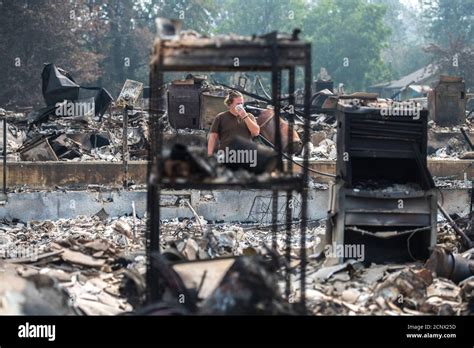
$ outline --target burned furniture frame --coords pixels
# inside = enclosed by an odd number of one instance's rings
[[[375,252],[365,260],[379,263],[389,261],[401,262],[407,258],[419,260],[429,258],[429,248],[436,244],[437,223],[437,190],[427,166],[427,130],[428,114],[427,110],[419,110],[419,114],[414,116],[385,116],[380,107],[371,107],[339,104],[337,110],[337,161],[336,166],[337,176],[335,185],[331,187],[326,236],[326,244],[350,246],[355,244],[374,245]],[[386,190],[380,187],[369,188],[365,183],[371,181],[404,184],[418,184],[413,188]],[[334,261],[342,262],[344,258],[338,257]]]
[[[147,200],[148,226],[146,234],[147,262],[147,294],[149,302],[158,301],[159,270],[155,267],[154,255],[160,255],[160,190],[165,189],[251,189],[272,191],[272,230],[273,234],[272,249],[277,250],[278,192],[285,191],[287,199],[285,217],[286,241],[285,256],[287,260],[285,297],[290,297],[290,275],[289,266],[291,246],[292,211],[290,207],[293,192],[299,192],[301,196],[301,217],[300,221],[301,237],[300,241],[301,249],[301,291],[300,304],[303,312],[305,311],[306,245],[305,233],[307,225],[308,150],[304,152],[303,169],[298,175],[293,173],[293,166],[290,160],[284,167],[280,132],[276,131],[275,144],[277,155],[277,171],[288,175],[284,177],[263,182],[215,183],[166,183],[160,174],[163,163],[163,118],[166,112],[163,107],[164,83],[164,74],[170,72],[207,71],[211,72],[256,71],[271,72],[272,94],[272,103],[276,116],[280,116],[283,101],[290,105],[295,105],[296,67],[302,67],[304,74],[304,144],[309,143],[311,80],[311,45],[298,39],[299,30],[295,29],[292,36],[282,37],[275,32],[263,36],[243,39],[221,38],[214,39],[204,38],[156,40],[150,74],[150,124],[151,140],[148,165],[148,193]],[[288,98],[281,98],[281,80],[283,71],[288,71]],[[288,139],[293,140],[294,114],[289,117]],[[280,131],[280,117],[274,117],[275,129]]]

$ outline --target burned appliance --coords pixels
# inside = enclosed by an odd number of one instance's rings
[[[315,80],[313,84],[314,85],[313,88],[314,93],[316,93],[318,92],[326,89],[332,92],[334,88],[334,82],[331,80],[325,80],[317,79],[319,80]]]
[[[109,92],[105,89],[100,87],[88,87],[80,86],[68,72],[52,64],[46,64],[43,69],[42,74],[42,88],[43,96],[48,107],[50,107],[62,102],[65,100],[73,102],[88,102],[92,99],[93,100],[95,115],[98,116],[102,116],[106,111],[113,99]],[[39,113],[37,121],[48,115]]]
[[[133,80],[127,79],[124,85],[118,98],[117,97],[116,105],[122,107],[128,106],[132,107],[136,105],[140,95],[143,90],[143,83]]]
[[[168,115],[171,126],[177,129],[185,128],[196,129],[201,129],[200,97],[200,91],[201,85],[193,79],[187,79],[185,80],[177,80],[172,82],[168,90]]]
[[[337,179],[331,189],[326,236],[326,244],[331,246],[328,250],[338,250],[343,252],[329,255],[332,260],[341,262],[345,258],[363,258],[365,262],[399,262],[426,259],[429,255],[429,248],[435,245],[436,239],[437,196],[432,178],[427,168],[427,129],[428,111],[416,109],[406,110],[406,116],[386,116],[389,105],[379,105],[374,107],[354,105],[349,100],[339,104],[336,114],[338,127],[337,146]],[[364,251],[364,255],[350,255],[355,249]]]

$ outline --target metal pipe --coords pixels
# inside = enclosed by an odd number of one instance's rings
[[[453,254],[452,251],[439,247],[435,247],[430,257],[425,264],[425,267],[436,274],[437,276],[449,279],[456,283],[458,283],[474,275],[474,262],[465,258],[458,254]]]
[[[275,149],[278,154],[278,158],[277,167],[280,172],[283,172],[282,139],[280,124],[280,113],[281,105],[279,99],[281,95],[281,70],[278,64],[278,51],[277,34],[278,33],[274,32],[271,39],[272,47],[272,104],[274,107],[274,115],[273,120],[274,124],[275,144]]]
[[[448,220],[450,224],[453,228],[456,233],[461,237],[462,243],[467,249],[470,249],[473,245],[472,241],[468,238],[466,234],[462,231],[452,219],[438,201],[438,207],[445,218]]]
[[[466,141],[470,147],[471,150],[474,150],[474,145],[471,140],[465,129],[462,126],[460,129],[462,134],[464,137]]]
[[[471,195],[470,210],[471,215],[473,211],[474,197],[474,180],[471,180]],[[472,228],[474,229],[474,225]]]
[[[277,164],[278,171],[282,172],[282,160],[281,137],[279,124],[280,102],[278,99],[280,96],[281,81],[280,77],[281,71],[278,66],[278,52],[276,40],[277,36],[275,31],[270,38],[272,47],[271,54],[272,70],[271,68],[272,95],[272,99],[271,103],[274,107],[274,111],[275,115],[274,119],[275,143],[275,149],[278,155]],[[272,249],[277,252],[277,234],[278,212],[278,189],[274,189],[272,192]]]
[[[292,190],[287,190],[286,195],[287,195],[286,204],[286,247],[285,254],[287,267],[285,277],[285,295],[288,300],[290,298],[291,290],[291,274],[290,270],[291,254],[292,221],[293,203]],[[289,142],[289,146],[288,150],[291,155],[293,152],[293,143],[294,109],[295,95],[294,97],[295,89],[295,67],[289,67],[289,77],[288,86],[290,111],[288,120],[289,124],[287,138]],[[292,176],[293,172],[293,161],[287,161],[288,171]]]
[[[306,238],[308,201],[309,161],[309,154],[306,147],[303,156],[303,164],[304,168],[303,173],[303,187],[301,191],[302,202],[301,209],[301,218],[302,222],[300,226],[300,250],[301,266],[300,289],[301,293],[300,302],[304,313],[306,313],[306,296],[305,292],[306,286],[306,269],[307,265],[306,254]],[[310,139],[310,108],[311,86],[312,75],[311,64],[311,44],[306,44],[304,49],[305,53],[304,80],[304,122],[303,146],[307,146]]]
[[[286,263],[285,286],[285,297],[289,300],[291,292],[291,274],[290,270],[291,254],[292,221],[293,203],[292,190],[287,190],[286,195],[286,248],[285,253]],[[289,104],[290,107],[288,120],[289,124],[287,137],[288,141],[288,150],[291,155],[293,152],[293,129],[294,123],[295,81],[295,68],[290,66],[288,74],[288,82]],[[293,172],[293,162],[288,160],[287,164],[288,166],[287,170],[292,176]]]
[[[7,187],[6,189],[7,171],[7,125],[6,116],[4,116],[3,121],[3,194],[6,195]]]
[[[289,107],[290,107],[288,115],[289,115],[288,120],[288,132],[287,136],[288,142],[288,152],[290,155],[293,154],[294,149],[293,136],[294,126],[295,92],[295,68],[291,67],[289,70],[289,83],[288,87],[289,97]],[[288,170],[290,174],[293,174],[293,162],[289,160],[288,165]]]
[[[277,230],[278,218],[278,189],[273,189],[272,192],[272,250],[277,251],[278,244],[277,243],[277,236],[278,228]]]
[[[128,163],[129,159],[128,142],[128,113],[129,107],[125,106],[123,110],[123,146],[122,150],[123,162],[124,177],[123,182],[124,188],[128,188]]]
[[[159,120],[161,116],[162,99],[161,97],[163,92],[161,88],[163,80],[162,65],[162,55],[160,54],[159,62],[153,66],[150,75],[150,115],[149,119],[150,129],[150,148],[148,153],[147,212],[146,249],[147,247],[147,271],[146,275],[147,291],[147,302],[151,303],[159,300],[159,272],[154,261],[159,254],[160,250],[160,209],[159,205],[160,199],[160,187],[161,175],[159,175],[159,168],[162,148],[161,143],[162,139]]]

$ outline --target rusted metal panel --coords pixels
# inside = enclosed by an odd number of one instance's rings
[[[195,84],[193,80],[189,80],[187,84],[182,83],[176,84],[175,83],[171,84],[168,90],[168,116],[170,124],[176,129],[184,128],[197,129],[201,128],[200,102],[199,89],[199,85]]]
[[[436,208],[432,207],[432,203],[431,198],[434,193],[432,191],[424,192],[413,192],[382,193],[378,191],[363,191],[364,195],[353,195],[352,190],[343,188],[340,192],[343,196],[345,208],[345,221],[346,225],[378,226],[429,226],[430,222],[431,214],[436,213]]]
[[[380,109],[364,107],[339,106],[337,112],[338,126],[337,149],[338,149],[337,162],[338,173],[347,183],[350,188],[354,182],[360,179],[395,180],[409,182],[417,182],[424,175],[423,171],[426,166],[427,144],[427,121],[428,115],[426,110],[421,110],[418,118],[406,116],[396,116],[382,117]],[[431,184],[422,182],[427,188]]]
[[[18,162],[8,163],[8,174],[7,183],[9,188],[20,187],[27,186],[32,189],[49,189],[57,187],[79,188],[87,187],[88,185],[123,186],[123,167],[122,163],[100,162],[87,162],[47,161],[45,162]],[[138,185],[145,185],[147,161],[131,161],[129,164],[129,180]]]
[[[429,248],[436,244],[437,193],[435,189],[425,191],[399,192],[392,194],[383,194],[378,190],[362,190],[357,195],[353,194],[352,189],[344,187],[344,182],[338,181],[331,190],[330,197],[330,211],[328,216],[327,233],[327,243],[341,245],[356,243],[365,245],[366,248],[372,248],[371,255],[364,261],[369,262],[400,261],[412,260],[413,255],[417,260],[426,259],[429,255]],[[385,237],[388,231],[391,238]]]
[[[227,106],[224,103],[225,95],[219,95],[215,93],[209,92],[202,92],[201,95],[201,113],[202,127],[205,129],[209,129],[211,126],[217,114],[228,110]]]
[[[160,63],[163,71],[252,71],[258,70],[263,71],[271,71],[275,64],[278,69],[284,69],[296,66],[304,66],[306,62],[308,44],[298,39],[299,30],[295,30],[292,35],[271,33],[266,35],[249,37],[235,36],[217,36],[210,38],[197,35],[184,35],[171,38],[160,38],[155,41],[151,66]],[[274,49],[274,39],[278,46],[278,60],[273,63]]]
[[[28,162],[7,162],[8,174],[7,183],[9,187],[20,187],[26,185],[32,188],[51,188],[57,186],[85,186],[94,184],[111,185],[120,184],[123,173],[122,163],[106,162],[72,162],[66,161]],[[474,177],[474,160],[460,160],[454,161],[444,160],[431,160],[427,162],[431,172],[435,176],[444,177],[451,176],[455,179],[464,179],[464,172],[468,178]],[[129,161],[130,179],[137,184],[145,184],[146,169],[147,161]],[[317,171],[334,174],[336,170],[334,161],[324,160],[326,161],[311,161],[309,167]],[[58,181],[53,180],[53,171],[60,171],[57,175]],[[311,173],[312,177],[331,179],[326,177],[319,177],[318,174]],[[92,169],[98,172],[91,176],[89,174]],[[295,172],[299,172],[300,167],[295,166]],[[101,174],[105,172],[109,172],[106,176]]]
[[[270,59],[265,59],[265,57],[271,57],[272,53],[271,47],[261,43],[253,43],[251,48],[245,44],[227,45],[223,46],[219,57],[216,57],[215,52],[216,47],[207,46],[201,47],[185,47],[169,48],[165,42],[163,47],[159,48],[163,51],[163,64],[166,70],[177,70],[181,67],[188,71],[201,71],[208,70],[211,66],[213,71],[267,71],[271,70],[272,64]],[[283,69],[304,63],[305,56],[301,51],[302,44],[288,44],[284,45],[280,45],[282,49],[279,58],[278,67]],[[238,58],[238,64],[235,64],[235,58]]]
[[[49,142],[47,138],[43,138],[30,144],[26,148],[21,149],[20,154],[20,158],[24,161],[57,161],[58,159]]]
[[[391,214],[375,212],[356,213],[348,212],[346,210],[345,219],[346,225],[358,225],[367,226],[388,227],[392,227],[396,226],[402,232],[401,227],[426,226],[430,224],[430,214],[411,214],[391,212]],[[425,246],[429,248],[429,245]]]

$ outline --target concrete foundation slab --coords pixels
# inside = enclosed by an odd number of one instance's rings
[[[7,202],[0,206],[0,217],[9,220],[17,219],[24,222],[35,220],[55,220],[65,218],[71,218],[81,215],[93,215],[104,209],[106,213],[113,217],[132,215],[132,202],[135,202],[136,212],[139,217],[144,217],[146,210],[146,190],[110,190],[102,192],[82,190],[84,191],[46,191],[9,193]],[[161,202],[162,219],[169,219],[193,216],[190,210],[184,202],[188,200],[199,215],[203,216],[206,220],[216,222],[239,222],[250,221],[264,223],[271,223],[272,195],[271,191],[239,191],[227,190],[207,191],[188,190],[184,191],[163,191]],[[470,189],[441,189],[444,200],[443,204],[449,213],[456,213],[463,215],[469,212],[470,202]],[[326,217],[328,202],[329,190],[311,189],[309,193],[308,202],[309,206],[308,219],[321,219]],[[301,211],[300,199],[299,195],[295,195],[291,203],[294,218],[298,218]],[[283,212],[286,201],[286,195],[282,193],[278,199],[279,222],[284,222]]]

